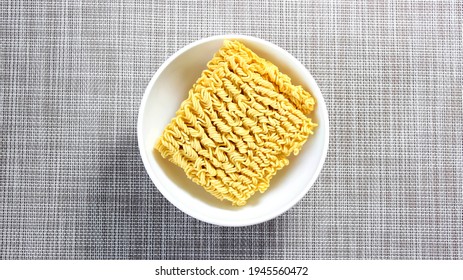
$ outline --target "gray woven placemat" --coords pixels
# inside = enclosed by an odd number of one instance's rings
[[[145,1],[1,1],[0,113],[1,118],[0,201],[0,258],[142,259],[275,259],[350,258],[395,259],[462,259],[463,239],[462,61],[462,3],[447,1],[372,1],[347,3],[343,1]],[[136,136],[137,110],[147,83],[163,61],[181,47],[197,39],[223,33],[236,33],[257,36],[285,48],[307,67],[318,82],[329,108],[331,127],[330,149],[324,169],[316,184],[298,205],[280,217],[259,225],[241,228],[228,228],[209,225],[185,215],[164,199],[148,178],[139,155]]]

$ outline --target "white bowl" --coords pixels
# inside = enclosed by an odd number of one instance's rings
[[[314,183],[322,168],[328,150],[329,134],[329,125],[327,109],[319,88],[310,73],[302,64],[286,51],[275,45],[264,40],[248,36],[236,35],[225,35],[206,38],[192,43],[181,49],[162,64],[151,80],[146,90],[139,109],[138,126],[138,142],[141,155],[144,165],[151,179],[160,192],[174,205],[185,213],[205,222],[225,226],[243,226],[257,224],[271,219],[283,213],[300,201]],[[281,71],[289,76],[294,84],[299,84],[312,93],[317,102],[316,108],[311,116],[318,125],[315,132],[304,145],[298,156],[291,156],[289,165],[278,171],[276,175],[270,180],[270,186],[264,194],[257,193],[249,199],[246,205],[241,207],[231,206],[229,202],[219,200],[188,179],[182,169],[162,158],[158,152],[153,153],[154,145],[164,129],[174,116],[182,101],[187,98],[189,90],[206,67],[207,63],[223,44],[224,39],[236,39],[242,42],[260,56],[277,65]]]

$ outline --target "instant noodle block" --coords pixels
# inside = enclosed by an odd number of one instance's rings
[[[250,197],[257,192],[265,192],[269,187],[271,179],[280,169],[289,164],[288,155],[295,154],[296,156],[317,125],[309,118],[316,102],[310,93],[302,88],[291,83],[291,79],[270,62],[258,56],[251,50],[238,41],[225,40],[223,45],[209,62],[199,78],[189,91],[188,98],[183,101],[175,116],[164,130],[160,138],[155,145],[155,149],[164,157],[183,169],[190,179],[220,200],[226,200],[237,206],[243,206]]]

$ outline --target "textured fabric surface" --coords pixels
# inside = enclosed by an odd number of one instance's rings
[[[368,1],[364,2],[326,1],[145,1],[126,0],[122,1],[1,1],[0,114],[1,118],[0,199],[0,258],[7,259],[264,259],[352,259],[463,259],[463,254],[462,61],[462,3],[450,1]],[[280,217],[259,225],[237,228],[213,226],[190,217],[171,205],[157,190],[145,172],[138,151],[136,133],[137,111],[146,86],[161,63],[178,49],[197,39],[224,33],[239,33],[263,38],[288,50],[308,68],[317,81],[326,100],[331,122],[330,148],[324,168],[315,185],[299,204]]]

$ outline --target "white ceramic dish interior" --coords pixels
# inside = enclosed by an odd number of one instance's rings
[[[148,85],[140,106],[138,121],[138,143],[142,159],[148,174],[157,188],[171,203],[184,212],[200,220],[217,225],[228,226],[245,226],[263,222],[282,214],[296,204],[306,194],[317,178],[322,168],[328,150],[329,134],[329,125],[327,109],[319,88],[308,70],[289,53],[277,46],[264,40],[248,36],[236,35],[224,35],[206,38],[192,43],[183,48],[170,57],[158,70]],[[165,127],[174,116],[182,101],[186,99],[190,88],[198,78],[215,52],[222,46],[224,39],[236,39],[242,42],[260,56],[277,65],[281,71],[291,77],[293,83],[301,85],[312,93],[317,101],[317,105],[312,117],[318,125],[313,136],[305,143],[299,155],[290,157],[290,164],[278,172],[271,180],[269,189],[264,194],[256,193],[244,207],[234,207],[225,201],[220,201],[187,178],[182,169],[162,158],[158,152],[153,152],[154,145]]]

